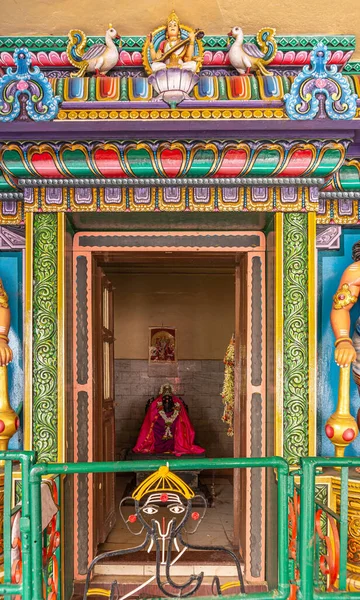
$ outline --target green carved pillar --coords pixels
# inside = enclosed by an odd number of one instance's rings
[[[275,421],[276,425],[276,453],[281,455],[292,464],[297,464],[300,457],[316,454],[315,408],[316,400],[316,214],[306,212],[278,214],[276,226],[277,245],[276,268],[276,338],[275,342],[277,366],[277,396]]]
[[[63,398],[63,362],[65,357],[61,352],[63,336],[63,237],[64,215],[53,213],[37,213],[27,215],[26,224],[26,320],[25,417],[26,421],[25,434],[25,448],[36,450],[38,461],[56,462],[62,459]]]

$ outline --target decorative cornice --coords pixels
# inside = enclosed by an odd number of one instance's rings
[[[344,67],[342,71],[343,74],[350,75],[355,75],[360,74],[360,61],[349,61]]]
[[[360,198],[360,189],[358,192],[354,191],[344,192],[335,192],[323,191],[319,192],[319,198],[330,199],[356,199]]]
[[[69,185],[70,180],[75,185],[106,185],[109,181],[116,185],[129,186],[140,185],[137,180],[151,185],[163,180],[162,185],[191,185],[203,185],[207,178],[211,178],[208,185],[239,185],[244,181],[247,185],[252,177],[251,185],[258,185],[265,181],[270,185],[301,185],[315,177],[317,186],[323,178],[332,176],[343,164],[349,140],[327,141],[314,140],[278,141],[265,140],[255,141],[217,140],[201,141],[191,140],[171,142],[150,141],[134,141],[51,143],[0,143],[0,168],[7,177],[19,179],[21,186],[31,186],[34,177],[37,185],[54,185],[58,187]],[[4,182],[3,191],[15,192],[13,188],[6,189]]]
[[[23,192],[0,192],[0,200],[23,200]]]
[[[334,192],[345,192],[347,193],[360,191],[360,158],[354,158],[346,159],[340,169],[333,174],[328,180],[324,188],[323,192],[329,193]],[[336,197],[340,197],[337,193]],[[334,197],[336,196],[326,196],[329,197]]]
[[[110,120],[129,121],[133,122],[137,120],[144,121],[167,120],[171,121],[176,120],[217,120],[262,119],[267,120],[276,119],[276,120],[288,118],[283,107],[254,107],[248,106],[241,108],[215,108],[207,107],[189,108],[165,109],[161,107],[156,108],[155,104],[150,102],[146,109],[124,109],[118,108],[114,109],[94,108],[89,107],[78,109],[73,108],[69,109],[61,108],[56,119],[58,121],[78,121]]]
[[[289,35],[279,36],[276,37],[278,49],[284,52],[309,52],[320,42],[327,45],[332,51],[355,51],[356,39],[354,35],[314,35],[309,36]],[[68,36],[0,36],[0,52],[14,52],[15,48],[25,47],[32,53],[40,51],[45,53],[58,52],[65,52],[68,42]],[[202,41],[205,50],[216,51],[226,50],[228,45],[228,37],[225,35],[205,35]],[[129,53],[142,51],[147,36],[122,36],[122,50]],[[95,44],[105,44],[104,36],[89,36],[87,39],[87,46],[89,47]],[[248,35],[243,39],[247,43],[256,43],[256,35]]]
[[[18,185],[28,188],[45,186],[46,187],[105,187],[123,187],[127,188],[134,187],[169,187],[185,186],[212,187],[219,186],[223,187],[246,186],[254,187],[273,186],[283,187],[308,185],[315,186],[322,186],[325,180],[321,178],[265,178],[191,178],[185,178],[163,179],[149,178],[135,179],[131,178],[127,179],[122,178],[100,179],[68,179],[64,180],[58,179],[48,179],[46,180],[37,178],[27,179],[18,179]]]
[[[216,187],[190,186],[186,184],[182,186],[122,187],[117,186],[109,187],[46,187],[24,188],[24,212],[120,212],[193,211],[200,212],[204,211],[285,212],[315,212],[318,205],[318,188],[311,186],[250,186]]]

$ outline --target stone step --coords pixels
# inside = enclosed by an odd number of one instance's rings
[[[149,579],[148,577],[131,575],[122,575],[114,577],[113,575],[97,575],[92,579],[91,588],[104,589],[109,590],[113,581],[116,580],[118,585],[119,597],[129,594],[128,598],[160,598],[164,594],[160,591],[155,582],[150,582],[140,590],[136,592],[134,590]],[[213,596],[212,585],[213,577],[205,576],[199,591],[193,596]],[[74,593],[71,600],[82,600],[83,596],[84,586],[84,582],[74,582]],[[254,593],[267,591],[267,585],[259,585],[245,584],[245,589],[246,593]],[[222,595],[231,595],[239,592],[239,587],[235,585],[223,590]],[[236,578],[222,575],[221,578],[221,585],[235,583]],[[174,576],[174,583],[182,583],[185,578]],[[90,600],[99,600],[105,596],[92,596]]]

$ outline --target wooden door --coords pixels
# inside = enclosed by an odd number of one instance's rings
[[[94,461],[115,461],[115,417],[114,402],[115,398],[114,375],[114,325],[113,292],[112,285],[100,266],[94,262],[94,358],[95,383],[94,388]],[[94,478],[94,514],[95,518],[94,529],[94,551],[99,544],[104,542],[115,523],[115,474],[97,474]]]

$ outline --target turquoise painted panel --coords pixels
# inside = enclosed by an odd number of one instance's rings
[[[11,326],[9,336],[9,344],[11,347],[14,355],[13,362],[8,366],[10,403],[16,412],[22,407],[24,392],[23,353],[23,255],[21,251],[7,252],[8,251],[0,252],[0,276],[9,297],[9,304],[11,312]],[[21,426],[20,428],[10,441],[9,449],[15,450],[23,448],[23,429],[22,425],[23,421],[22,414],[20,414]]]
[[[330,313],[332,306],[332,298],[336,291],[342,274],[346,267],[352,263],[352,245],[360,240],[360,230],[347,228],[343,230],[340,251],[319,251],[318,256],[318,356],[318,388],[317,392],[318,406],[317,424],[318,428],[318,455],[323,456],[334,456],[334,447],[326,436],[324,430],[327,419],[336,410],[338,388],[339,370],[334,361],[334,343],[335,339],[330,324]],[[355,384],[351,378],[351,413],[355,418],[360,405],[360,398]],[[360,435],[346,450],[346,456],[360,456]],[[357,318],[360,314],[360,300],[351,310],[351,336]]]

